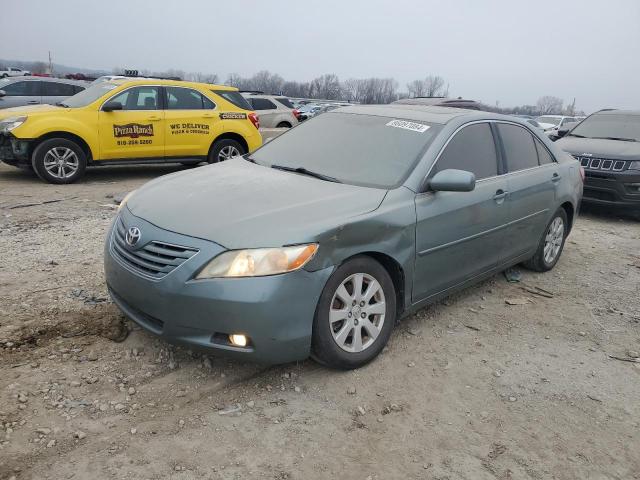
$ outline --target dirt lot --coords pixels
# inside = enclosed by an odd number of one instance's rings
[[[626,361],[640,350],[640,222],[593,211],[579,217],[557,269],[545,275],[524,271],[521,283],[508,283],[502,274],[402,321],[379,360],[353,373],[329,371],[311,361],[274,367],[235,363],[173,348],[126,322],[108,299],[102,275],[103,238],[115,211],[112,197],[177,167],[126,167],[89,171],[84,182],[69,186],[50,186],[19,170],[0,165],[0,479],[121,479],[302,479],[331,478],[364,480],[405,478],[448,479],[640,479],[640,363]],[[554,294],[550,297],[529,292],[537,287]],[[528,300],[525,305],[507,305],[506,299]]]

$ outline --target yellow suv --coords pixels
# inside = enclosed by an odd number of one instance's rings
[[[127,79],[100,82],[54,106],[42,105],[0,110],[0,160],[14,166],[32,168],[42,180],[57,184],[71,183],[82,177],[87,166],[104,165],[177,162],[185,164],[214,163],[252,151],[262,144],[257,116],[236,88],[192,82],[156,79]]]

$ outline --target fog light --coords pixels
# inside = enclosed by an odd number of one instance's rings
[[[239,347],[246,347],[247,343],[247,338],[245,335],[239,334],[231,334],[233,335],[229,335],[229,341],[230,341],[232,345]]]

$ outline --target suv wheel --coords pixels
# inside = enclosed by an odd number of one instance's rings
[[[387,271],[377,262],[367,256],[359,256],[341,265],[332,275],[327,282],[319,300],[314,319],[312,339],[312,357],[318,362],[333,368],[342,369],[353,369],[364,365],[377,356],[387,343],[396,320],[396,297],[394,285]]]
[[[238,141],[231,139],[223,139],[215,142],[211,148],[207,160],[209,164],[225,161],[231,158],[240,156],[246,153],[244,148]]]
[[[37,146],[34,151],[32,157],[32,166],[34,170],[41,179],[50,183],[57,184],[66,184],[73,183],[84,175],[86,167],[86,155],[77,143],[64,138],[53,138],[44,141]]]
[[[548,271],[552,269],[558,261],[562,252],[568,231],[568,225],[566,212],[563,208],[559,208],[555,213],[547,225],[545,229],[537,250],[534,256],[529,260],[523,263],[526,267],[535,271],[542,272]]]

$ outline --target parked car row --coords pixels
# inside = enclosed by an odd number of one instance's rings
[[[0,109],[30,105],[46,104],[50,104],[54,105],[84,90],[89,85],[85,82],[72,80],[44,77],[24,76],[22,77],[6,78],[0,79]]]

